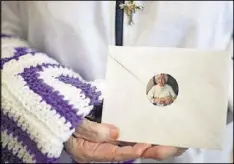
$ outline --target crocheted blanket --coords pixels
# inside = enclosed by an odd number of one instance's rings
[[[2,90],[1,103],[2,101],[1,118],[1,147],[2,151],[1,162],[16,163],[50,163],[54,162],[59,158],[63,148],[63,144],[74,131],[75,127],[80,123],[83,118],[92,112],[95,107],[101,105],[102,101],[102,95],[97,82],[87,82],[78,74],[42,53],[30,48],[26,43],[18,38],[10,37],[6,35],[2,35],[2,55],[1,60],[2,82],[1,86]]]

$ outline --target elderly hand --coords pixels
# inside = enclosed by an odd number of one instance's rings
[[[155,98],[154,101],[154,103],[161,104],[164,102],[163,100],[159,98]]]
[[[147,148],[143,154],[142,154],[140,158],[145,158],[159,160],[163,160],[173,157],[179,156],[183,154],[187,149],[183,148],[179,148],[168,146],[162,146],[152,145],[151,147]],[[135,143],[125,142],[121,142],[122,145],[131,145],[131,146],[135,145]]]
[[[145,158],[159,160],[163,160],[173,157],[179,156],[183,154],[187,149],[183,148],[179,148],[168,146],[153,146],[149,148],[142,154],[141,158]]]
[[[66,143],[65,146],[66,151],[72,156],[75,161],[79,163],[84,162],[84,163],[93,162],[113,162],[130,160],[139,158],[150,145],[148,144],[136,144],[132,146],[127,146],[119,147],[113,143],[117,143],[116,140],[118,137],[118,129],[112,125],[96,123],[85,119],[82,123],[76,130],[73,137],[72,135]]]
[[[174,101],[173,100],[171,97],[166,97],[164,100],[165,104],[169,105],[170,104]]]

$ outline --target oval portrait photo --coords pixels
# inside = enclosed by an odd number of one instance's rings
[[[178,95],[179,90],[177,81],[170,75],[169,74],[161,73],[156,75],[150,79],[147,86],[146,93],[148,99],[153,105],[160,106],[166,106],[172,104],[176,99]]]

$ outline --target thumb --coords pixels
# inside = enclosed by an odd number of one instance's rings
[[[98,123],[84,119],[81,124],[77,127],[74,133],[75,137],[82,138],[86,140],[88,140],[94,142],[108,142],[113,141],[117,139],[119,135],[119,131],[118,128],[113,125],[106,124],[102,123]]]

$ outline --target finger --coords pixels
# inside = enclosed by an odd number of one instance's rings
[[[130,160],[139,158],[146,149],[150,147],[150,145],[148,144],[137,144],[132,147],[133,146],[128,146],[120,147],[113,145],[112,145],[108,143],[103,143],[105,144],[100,144],[96,150],[95,151],[95,156],[100,158],[98,160],[98,161],[103,162],[107,161],[116,162]]]
[[[99,161],[106,161],[105,159],[105,155],[101,156],[96,158],[95,156],[95,152],[98,146],[103,143],[99,143],[88,141],[87,141],[81,138],[77,138],[71,137],[65,145],[66,147],[66,152],[70,154],[76,162],[81,163],[85,163],[95,161],[100,158],[104,158],[103,159]],[[114,144],[116,144],[115,142]]]
[[[147,150],[151,147],[153,146],[150,144],[143,143],[145,144],[141,143],[136,143],[133,147],[137,153],[138,150],[138,153],[137,154],[141,155],[139,157]]]
[[[106,124],[93,122],[86,119],[85,118],[78,128],[76,128],[76,130],[74,134],[78,137],[81,138],[94,142],[107,142],[112,141],[117,139],[119,135],[119,131],[118,128],[113,125]]]
[[[134,146],[129,146],[119,147],[115,145],[113,145],[109,143],[97,143],[86,141],[85,141],[82,148],[82,153],[78,155],[80,155],[83,154],[81,159],[83,161],[89,162],[93,161],[100,162],[113,162],[129,160],[139,158],[144,151],[152,145],[146,144],[137,144]]]
[[[93,153],[100,143],[90,142],[92,141],[87,141],[82,138],[74,138],[73,140],[72,138],[70,145],[71,145],[69,150],[68,152],[76,162],[81,163],[86,163],[91,162],[96,160],[93,160]]]
[[[144,152],[147,149],[152,145],[148,144],[137,144],[132,147],[133,146],[118,147],[116,150],[116,151],[112,160],[114,162],[125,161],[130,160],[134,160],[138,158],[140,158],[140,157]]]
[[[178,152],[178,148],[167,146],[155,146],[153,147],[152,147],[146,150],[141,157],[144,158],[149,158],[159,160],[163,160],[169,158],[173,156]]]

